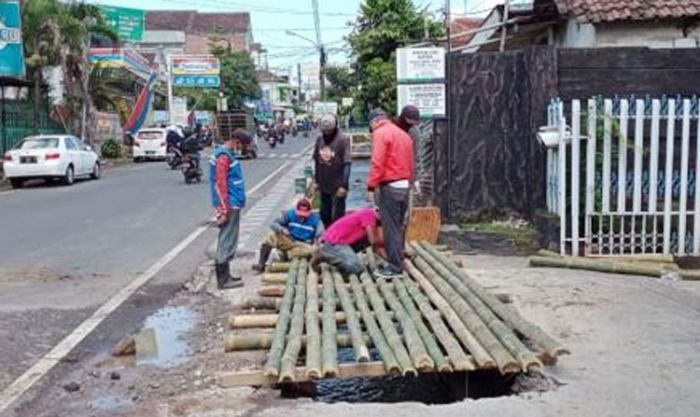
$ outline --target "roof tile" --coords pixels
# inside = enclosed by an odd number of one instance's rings
[[[620,21],[624,20],[629,21],[649,20],[661,18],[675,18],[700,17],[700,0],[554,0],[560,13],[576,16],[580,21],[594,23]]]

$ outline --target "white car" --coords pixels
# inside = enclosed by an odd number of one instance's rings
[[[165,160],[167,155],[167,148],[166,143],[167,129],[157,128],[140,129],[134,138],[133,153],[133,157],[134,161],[138,161],[152,159]]]
[[[5,153],[3,160],[3,167],[5,178],[9,179],[13,188],[21,188],[24,182],[31,179],[61,179],[65,185],[71,185],[77,177],[90,177],[94,179],[99,179],[101,172],[100,160],[97,154],[79,138],[68,135],[40,135],[26,137],[11,150]]]

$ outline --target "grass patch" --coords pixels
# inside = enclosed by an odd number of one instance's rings
[[[500,222],[485,222],[481,223],[468,223],[460,224],[460,228],[466,232],[487,233],[497,235],[506,239],[511,244],[517,248],[532,248],[538,246],[538,232],[530,225],[526,223]]]

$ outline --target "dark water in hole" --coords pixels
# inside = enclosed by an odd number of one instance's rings
[[[328,403],[343,402],[357,403],[370,402],[392,403],[412,401],[428,404],[446,404],[461,401],[467,398],[482,398],[512,395],[511,388],[514,382],[515,377],[504,377],[497,371],[478,371],[469,373],[460,372],[452,373],[435,373],[421,374],[417,377],[406,377],[395,375],[368,378],[364,377],[349,379],[330,379],[318,381],[315,385],[295,386],[282,386],[282,395],[286,397],[297,397],[302,396],[311,397],[316,401]],[[343,348],[338,351],[339,363],[355,362],[354,354],[352,348]],[[371,360],[381,360],[376,349],[371,349]]]

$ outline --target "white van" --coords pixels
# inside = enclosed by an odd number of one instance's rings
[[[167,129],[157,128],[148,128],[139,130],[134,138],[133,153],[133,159],[135,162],[153,159],[162,160],[166,160],[167,148],[166,139],[167,133]]]

